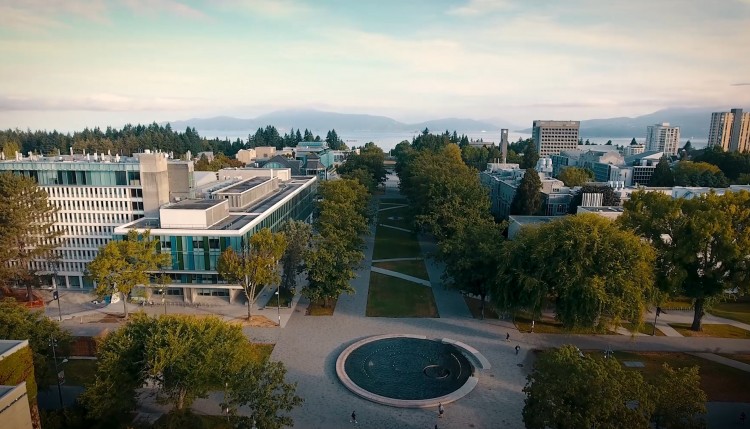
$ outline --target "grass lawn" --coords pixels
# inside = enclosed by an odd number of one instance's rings
[[[702,331],[698,332],[692,331],[690,328],[691,324],[669,324],[682,335],[688,337],[710,337],[727,338],[750,339],[750,331],[735,327],[731,325],[721,324],[703,324],[702,325]]]
[[[654,333],[654,327],[653,323],[649,322],[643,322],[640,326],[636,326],[631,323],[622,323],[622,327],[632,332],[635,331],[642,334],[651,335]],[[655,332],[655,336],[665,336],[665,334],[657,328],[656,328]]]
[[[327,307],[323,307],[323,301],[316,301],[310,303],[306,312],[306,315],[315,316],[332,316],[335,310],[337,300],[330,299]]]
[[[412,230],[414,229],[413,221],[407,207],[400,207],[398,208],[393,208],[388,210],[380,211],[378,214],[378,223],[405,229]],[[380,209],[392,207],[397,207],[397,205],[382,205],[381,203]]]
[[[71,359],[64,363],[58,363],[58,369],[65,372],[65,385],[82,386],[93,381],[95,377],[96,371],[97,360],[85,359]],[[56,384],[56,375],[53,366],[50,372],[51,377],[46,383],[50,385]]]
[[[615,335],[616,333],[606,330],[599,330],[592,328],[580,328],[568,329],[563,327],[562,323],[549,317],[543,317],[542,320],[535,320],[534,329],[533,333],[564,334],[594,334]],[[531,332],[531,315],[525,312],[518,312],[514,318],[514,323],[517,329],[521,332]]]
[[[377,227],[373,255],[373,259],[407,258],[416,257],[421,257],[421,251],[416,234],[382,227]]]
[[[480,299],[464,296],[464,300],[466,303],[472,315],[475,319],[481,319],[481,314],[480,307],[481,301]],[[484,314],[484,319],[499,319],[499,317],[495,310],[488,304],[490,303],[485,303]]]
[[[432,290],[431,288],[397,278],[371,272],[366,313],[367,317],[439,317]]]
[[[720,354],[721,356],[734,360],[745,363],[750,365],[750,354]]]
[[[676,297],[664,302],[660,305],[663,310],[690,310],[693,308],[692,299],[684,297]]]
[[[182,429],[204,429],[208,428],[215,429],[233,429],[235,426],[229,422],[225,416],[213,415],[204,415],[191,413],[168,413],[163,415],[151,426],[155,429],[180,427]]]
[[[746,387],[750,385],[750,373],[721,364],[683,353],[649,352],[636,353],[630,352],[615,352],[615,357],[620,361],[639,361],[645,364],[645,368],[625,368],[629,370],[640,371],[646,380],[653,380],[662,369],[662,364],[667,363],[673,367],[700,366],[701,388],[706,392],[709,401],[736,402],[750,402],[750,390]]]
[[[380,203],[391,204],[408,204],[408,200],[404,197],[405,198],[382,198],[380,199]]]
[[[405,261],[400,261],[378,262],[371,264],[375,267],[398,272],[425,280],[429,280],[428,274],[423,260],[409,260]]]
[[[746,300],[742,300],[738,301],[733,301],[720,303],[715,305],[709,310],[706,310],[712,315],[738,321],[745,323],[750,324],[750,301]]]
[[[274,348],[275,344],[269,343],[250,343],[251,347],[249,348],[250,352],[249,352],[254,362],[263,362],[268,360]]]

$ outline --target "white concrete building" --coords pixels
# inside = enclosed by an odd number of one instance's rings
[[[708,139],[708,146],[719,146],[726,151],[736,151],[743,152],[750,151],[750,112],[743,112],[743,109],[734,108],[729,112],[716,112],[712,113],[711,121]]]
[[[672,126],[668,123],[664,123],[660,124],[657,124],[647,127],[646,146],[646,151],[658,151],[663,152],[668,155],[677,155],[679,149],[680,135],[680,128]]]
[[[532,137],[538,153],[540,157],[560,154],[561,150],[572,149],[576,149],[578,146],[580,121],[562,121],[540,120],[533,121]]]

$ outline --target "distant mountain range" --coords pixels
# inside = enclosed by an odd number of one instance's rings
[[[674,126],[679,126],[681,137],[686,138],[707,139],[710,125],[711,113],[717,111],[723,111],[723,108],[708,109],[704,108],[668,108],[652,113],[631,118],[627,117],[581,120],[580,133],[582,138],[595,137],[628,138],[633,137],[640,139],[646,138],[646,126],[667,122]],[[519,132],[531,133],[532,129],[528,128]]]
[[[277,127],[282,133],[291,128],[309,129],[317,133],[335,129],[340,133],[364,131],[379,132],[415,132],[427,128],[435,132],[447,130],[463,133],[484,131],[495,132],[502,128],[530,134],[531,128],[523,129],[499,118],[480,120],[460,118],[445,118],[416,123],[405,123],[383,116],[360,114],[348,114],[310,110],[282,110],[248,119],[243,119],[225,116],[209,118],[198,118],[170,122],[173,129],[182,130],[189,126],[194,128],[199,132],[208,131],[250,131],[269,125]],[[682,138],[706,139],[708,134],[711,112],[725,110],[721,108],[669,108],[645,115],[630,118],[624,117],[581,120],[581,137],[644,138],[646,133],[646,126],[666,122],[674,126],[680,126]]]
[[[378,132],[406,132],[421,131],[426,128],[436,132],[441,132],[446,130],[462,132],[487,131],[497,131],[501,128],[515,128],[512,124],[500,121],[492,123],[470,119],[454,118],[439,119],[416,123],[403,123],[388,117],[362,114],[348,114],[310,110],[283,110],[259,116],[255,118],[243,119],[225,116],[209,118],[197,118],[170,122],[172,128],[176,130],[182,130],[189,126],[194,128],[199,132],[209,130],[233,131],[252,130],[269,125],[273,125],[282,132],[291,128],[298,128],[324,132],[331,129],[335,129],[339,132],[369,131]]]

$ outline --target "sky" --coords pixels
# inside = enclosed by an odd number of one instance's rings
[[[640,115],[668,107],[750,107],[750,0],[565,0],[308,0],[216,0],[208,2],[180,0],[0,0],[0,128],[77,130],[81,128],[226,115],[245,118],[289,108],[383,115],[406,122],[451,117],[501,120],[530,127],[532,119],[582,119]]]

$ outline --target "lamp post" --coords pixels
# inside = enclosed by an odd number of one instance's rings
[[[63,398],[62,393],[61,386],[60,373],[56,356],[56,352],[57,342],[54,337],[50,337],[49,344],[52,349],[53,357],[53,361],[55,369],[55,375],[57,382],[58,395],[61,409],[64,408]],[[67,362],[67,359],[64,359],[62,363]]]
[[[280,306],[280,287],[277,287],[276,293],[277,299],[277,308],[278,322],[278,326],[281,328]]]
[[[60,296],[57,281],[58,270],[57,263],[53,262],[52,264],[53,272],[52,278],[53,288],[53,299],[57,301],[59,321],[62,321],[61,310]]]

